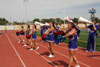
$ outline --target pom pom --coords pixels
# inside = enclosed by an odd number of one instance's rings
[[[27,40],[28,39],[32,39],[31,38],[32,35],[26,35]]]
[[[42,37],[43,40],[46,39],[46,34],[43,34]]]
[[[18,37],[20,35],[19,31],[17,31],[16,34]]]

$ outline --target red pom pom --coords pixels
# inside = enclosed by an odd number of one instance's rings
[[[46,39],[46,34],[43,34],[42,37],[43,40]]]
[[[17,31],[16,34],[18,37],[20,35],[19,31]]]
[[[31,38],[31,35],[26,35],[26,38],[29,39]]]
[[[63,35],[65,33],[62,31],[59,31],[55,32],[55,35]]]
[[[19,31],[17,31],[16,34],[19,34]]]
[[[22,31],[21,29],[20,33],[24,33],[23,29]]]
[[[56,33],[55,31],[55,35],[59,35],[59,34],[58,30]]]

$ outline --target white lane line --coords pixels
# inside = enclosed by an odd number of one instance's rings
[[[34,50],[33,51],[41,57],[49,63],[53,65],[55,67],[59,67],[57,66],[49,60],[43,56],[42,55],[40,56],[40,53]],[[18,41],[19,39],[17,37],[12,34],[12,36],[16,38]],[[10,35],[11,35],[11,34],[10,33]]]
[[[56,53],[58,53],[58,54],[67,58],[69,58],[69,57],[57,51],[53,51]],[[78,61],[79,63],[85,66],[90,67],[92,67],[80,61]],[[41,46],[47,49],[48,49],[48,48],[42,45],[39,46]]]
[[[43,56],[41,54],[41,57],[47,61],[49,63],[56,67],[59,67],[57,66],[49,60]],[[36,52],[38,51],[33,50],[34,52],[40,56],[40,53]]]
[[[54,51],[54,52],[59,54],[60,55],[69,59],[69,57],[57,51]],[[82,62],[78,61],[79,63],[87,67],[92,67]],[[40,45],[41,46],[47,49],[48,49],[46,46]]]
[[[84,53],[78,52],[76,52],[82,55],[88,56],[89,55]],[[59,46],[55,45],[56,46],[67,50],[69,49]],[[96,59],[99,60],[100,60],[100,58],[95,57],[91,57]]]
[[[16,54],[21,62],[23,66],[24,67],[26,67],[25,63],[24,63],[19,54],[13,45],[7,34],[5,34],[8,40]]]

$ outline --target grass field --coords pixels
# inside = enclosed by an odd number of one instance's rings
[[[80,39],[78,41],[78,46],[86,48],[88,39],[88,31],[81,31],[80,35]],[[96,50],[99,51],[100,51],[100,37],[97,36],[96,45]],[[37,34],[37,36],[40,36],[40,31],[38,31]],[[68,39],[67,39],[63,42],[68,43]]]

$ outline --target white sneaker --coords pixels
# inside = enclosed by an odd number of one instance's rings
[[[55,56],[54,55],[51,54],[47,57],[51,58]]]
[[[92,51],[92,53],[95,53],[95,51]]]
[[[19,43],[21,43],[20,39],[18,42]]]
[[[40,48],[38,47],[35,49],[38,50]]]
[[[76,67],[80,67],[80,65],[76,65],[78,66],[74,66]]]
[[[29,50],[31,51],[35,49],[31,48]]]
[[[89,52],[87,49],[85,52]]]
[[[25,40],[22,41],[25,42]]]
[[[25,44],[22,46],[26,47],[28,45]]]

